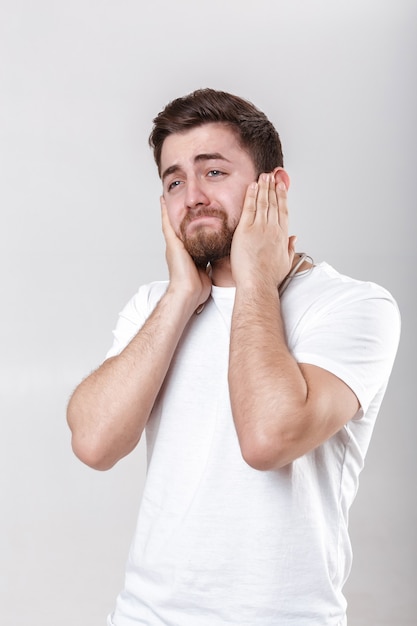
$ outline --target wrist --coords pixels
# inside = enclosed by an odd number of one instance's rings
[[[195,311],[207,298],[203,298],[201,293],[193,289],[183,285],[170,283],[164,296],[164,299],[172,311],[177,311],[181,313],[189,319]]]
[[[269,294],[273,295],[277,293],[278,287],[278,282],[274,277],[266,275],[247,275],[243,277],[235,279],[236,290],[247,295],[254,294],[252,295],[266,296]]]

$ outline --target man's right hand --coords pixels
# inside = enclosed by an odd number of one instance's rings
[[[192,308],[192,312],[206,302],[210,295],[212,283],[208,273],[203,269],[197,268],[192,258],[185,248],[183,243],[174,230],[171,224],[167,211],[166,205],[163,197],[161,197],[162,228],[166,244],[166,258],[169,272],[170,282],[168,291],[177,294],[182,294]]]
[[[95,371],[82,381],[73,394],[69,403],[67,414],[68,422],[72,432],[72,443],[75,454],[86,464],[101,470],[108,469],[134,448],[140,439],[184,329],[195,310],[207,300],[211,291],[211,279],[203,270],[198,270],[183,244],[172,228],[165,205],[162,200],[162,223],[166,246],[166,255],[170,276],[170,283],[166,292],[134,337],[118,355],[108,359]]]

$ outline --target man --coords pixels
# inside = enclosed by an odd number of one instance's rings
[[[324,262],[314,266],[294,252],[295,238],[287,233],[287,193],[290,178],[284,169],[279,136],[265,115],[245,100],[207,88],[173,101],[155,119],[150,141],[163,185],[161,203],[169,281],[142,286],[120,315],[113,345],[104,363],[77,388],[67,409],[75,453],[88,465],[106,470],[134,449],[146,427],[149,470],[127,568],[125,585],[108,626],[219,626],[224,624],[275,626],[340,626],[346,624],[346,603],[341,591],[352,562],[346,522],[376,417],[389,378],[399,339],[399,314],[391,295],[381,287],[342,276]]]

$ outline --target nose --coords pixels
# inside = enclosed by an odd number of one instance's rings
[[[197,178],[192,178],[187,180],[186,187],[185,199],[185,204],[188,209],[192,209],[201,206],[205,206],[210,204],[210,201],[204,189],[203,183]]]

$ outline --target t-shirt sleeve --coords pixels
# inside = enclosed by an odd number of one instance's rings
[[[362,409],[358,417],[367,411],[369,405],[379,390],[386,385],[391,372],[398,346],[400,331],[400,315],[396,303],[387,291],[375,286],[367,289],[364,293],[360,290],[352,299],[352,294],[345,294],[343,298],[337,299],[322,311],[316,313],[300,334],[293,349],[294,356],[299,363],[313,364],[329,371],[345,382],[356,394]]]
[[[106,355],[106,359],[118,355],[127,345],[140,329],[146,320],[149,314],[148,295],[148,289],[143,285],[138,291],[128,302],[119,314],[116,326],[113,332],[113,343]]]

